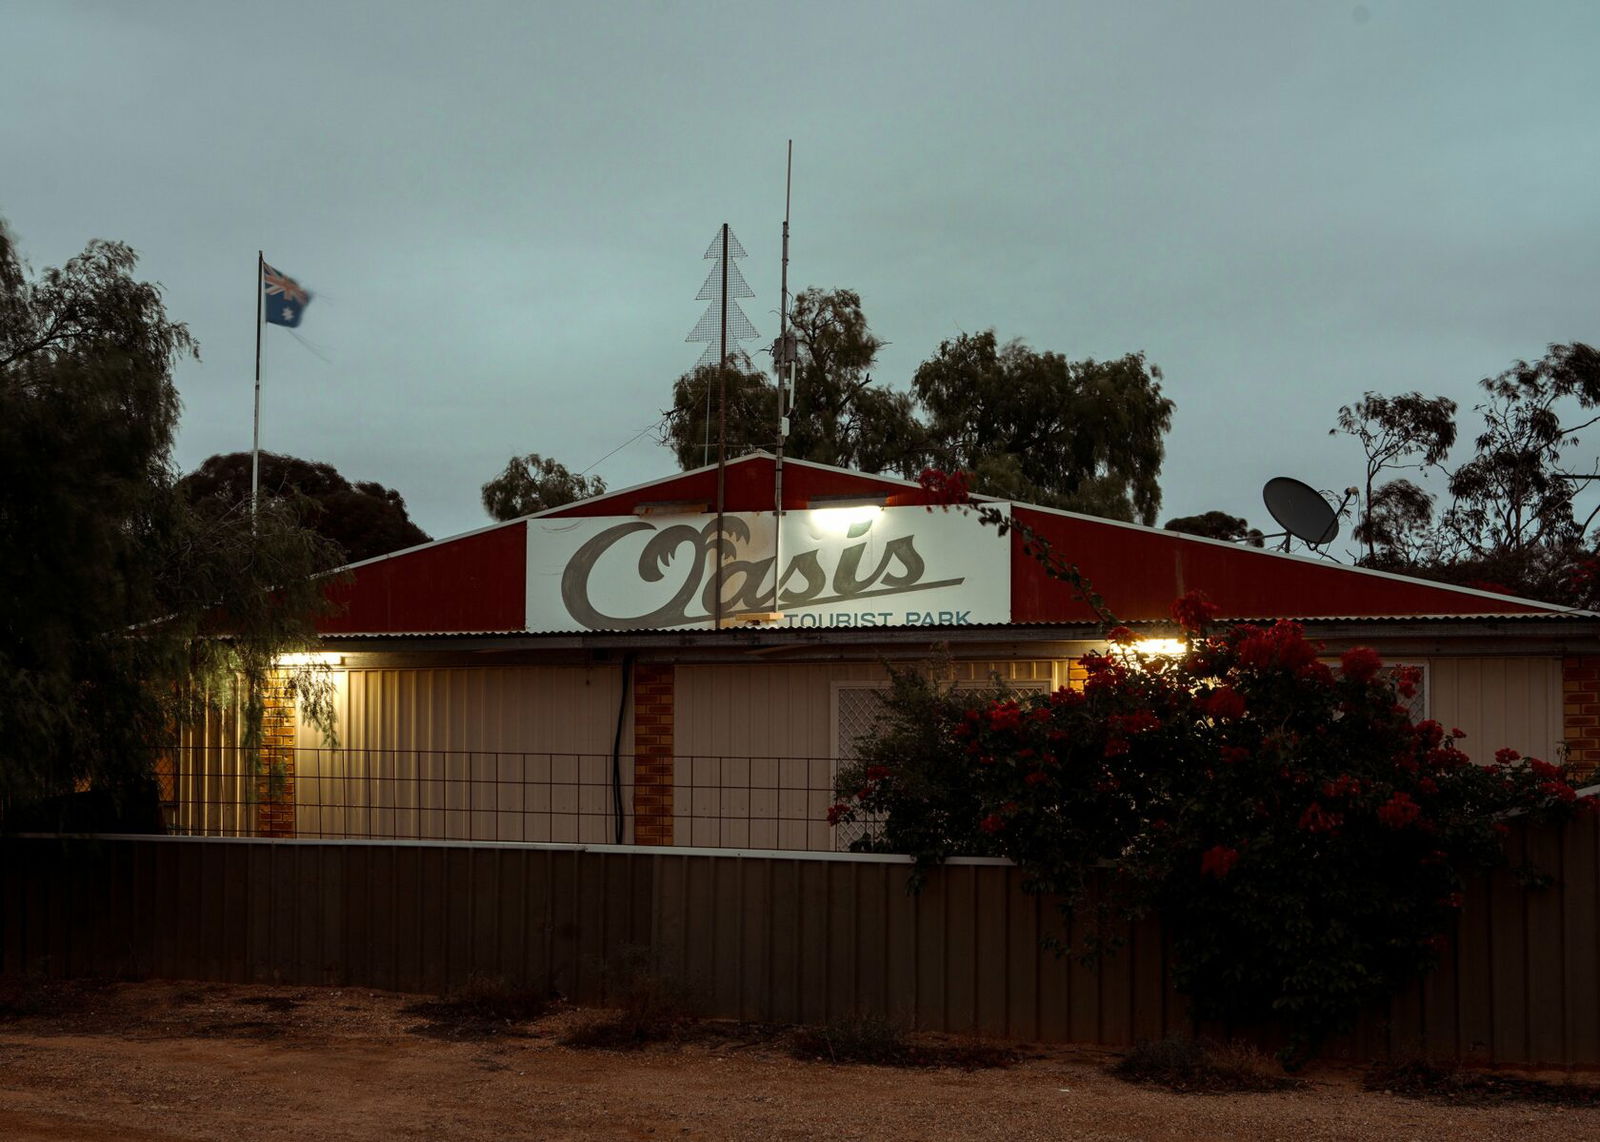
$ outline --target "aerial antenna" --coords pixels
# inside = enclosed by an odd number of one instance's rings
[[[1285,476],[1270,479],[1263,488],[1263,499],[1270,514],[1284,529],[1284,542],[1280,550],[1288,550],[1290,538],[1298,538],[1313,548],[1327,545],[1337,536],[1339,529],[1338,512],[1317,490],[1298,480]]]
[[[774,474],[774,576],[772,612],[782,612],[780,595],[783,570],[781,544],[781,531],[783,511],[782,486],[784,447],[789,428],[789,399],[792,392],[797,351],[796,338],[787,325],[790,299],[787,287],[790,229],[790,204],[792,181],[792,138],[788,142],[786,168],[785,209],[782,231],[780,294],[780,334],[772,349],[776,374],[777,422]]]
[[[715,261],[695,299],[710,303],[686,338],[687,342],[707,342],[706,347],[695,364],[697,369],[716,363],[725,371],[732,356],[740,359],[747,368],[751,359],[738,342],[760,336],[738,304],[737,298],[755,298],[755,292],[747,283],[734,260],[746,257],[746,252],[725,222],[714,236],[703,257]],[[711,385],[707,384],[705,431],[702,465],[710,464]],[[730,355],[729,340],[734,343]]]

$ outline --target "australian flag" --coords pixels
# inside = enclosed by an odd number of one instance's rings
[[[294,280],[263,263],[262,270],[263,275],[262,286],[264,293],[264,316],[267,323],[276,324],[293,328],[300,324],[303,310],[311,298],[311,294]]]

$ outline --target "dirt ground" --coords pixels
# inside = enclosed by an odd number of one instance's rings
[[[1125,1083],[1104,1071],[1112,1056],[1099,1051],[1022,1046],[1014,1065],[988,1069],[909,1069],[796,1060],[773,1032],[721,1026],[676,1042],[629,1052],[571,1049],[557,1044],[563,1029],[591,1014],[559,1009],[529,1025],[476,1032],[407,1011],[420,997],[352,990],[139,982],[24,995],[0,1021],[0,1139],[16,1142],[73,1139],[163,1142],[181,1139],[654,1139],[1280,1139],[1600,1139],[1600,1110],[1536,1105],[1444,1106],[1362,1089],[1358,1070],[1311,1069],[1305,1090],[1271,1094],[1181,1095]]]

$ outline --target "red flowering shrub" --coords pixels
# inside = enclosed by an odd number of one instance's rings
[[[1206,632],[1219,610],[1204,593],[1198,590],[1192,590],[1183,595],[1173,603],[1171,610],[1172,617],[1183,629],[1191,634],[1202,634]]]
[[[1221,845],[1217,845],[1206,851],[1201,858],[1201,874],[1219,879],[1226,876],[1237,862],[1239,857],[1238,850]]]
[[[913,671],[897,675],[887,704],[889,733],[864,747],[864,761],[840,774],[837,820],[869,820],[875,830],[862,847],[913,854],[920,870],[951,855],[1003,855],[1017,861],[1032,888],[1054,895],[1090,934],[1147,911],[1159,912],[1173,945],[1176,979],[1199,1017],[1283,1024],[1300,1055],[1349,1022],[1364,1004],[1390,995],[1433,964],[1458,910],[1463,881],[1503,861],[1500,816],[1515,810],[1552,818],[1573,811],[1574,791],[1559,768],[1503,750],[1487,765],[1470,764],[1453,734],[1432,720],[1414,724],[1396,694],[1415,682],[1364,647],[1346,653],[1335,676],[1297,624],[1282,622],[1193,639],[1180,659],[1087,655],[1084,689],[1038,696],[953,690]],[[1173,609],[1198,630],[1213,616],[1188,596]]]
[[[1347,678],[1359,683],[1368,682],[1376,676],[1381,668],[1381,659],[1376,651],[1368,647],[1357,647],[1345,652],[1341,657],[1341,673]]]
[[[969,474],[963,471],[947,472],[931,467],[923,470],[919,476],[919,484],[929,495],[934,504],[944,507],[966,505],[972,497]]]

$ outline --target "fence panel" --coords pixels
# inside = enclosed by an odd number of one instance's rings
[[[752,854],[490,844],[170,838],[28,838],[0,841],[0,973],[133,976],[362,986],[439,992],[486,974],[598,1003],[616,981],[612,970],[627,957],[691,985],[710,1016],[778,1022],[813,1022],[878,1012],[927,1030],[1120,1045],[1186,1027],[1185,1004],[1171,989],[1167,947],[1153,919],[1128,932],[1123,949],[1096,969],[1043,948],[1040,937],[1063,930],[1049,902],[1021,891],[1019,870],[1000,862],[957,862],[932,874],[920,895],[904,892],[909,863],[897,859],[790,853]],[[1595,973],[1600,916],[1600,828],[1589,818],[1510,842],[1556,875],[1554,887],[1525,893],[1509,873],[1470,887],[1456,945],[1441,970],[1365,1022],[1332,1049],[1349,1055],[1463,1057],[1507,1063],[1600,1065],[1600,982]]]

